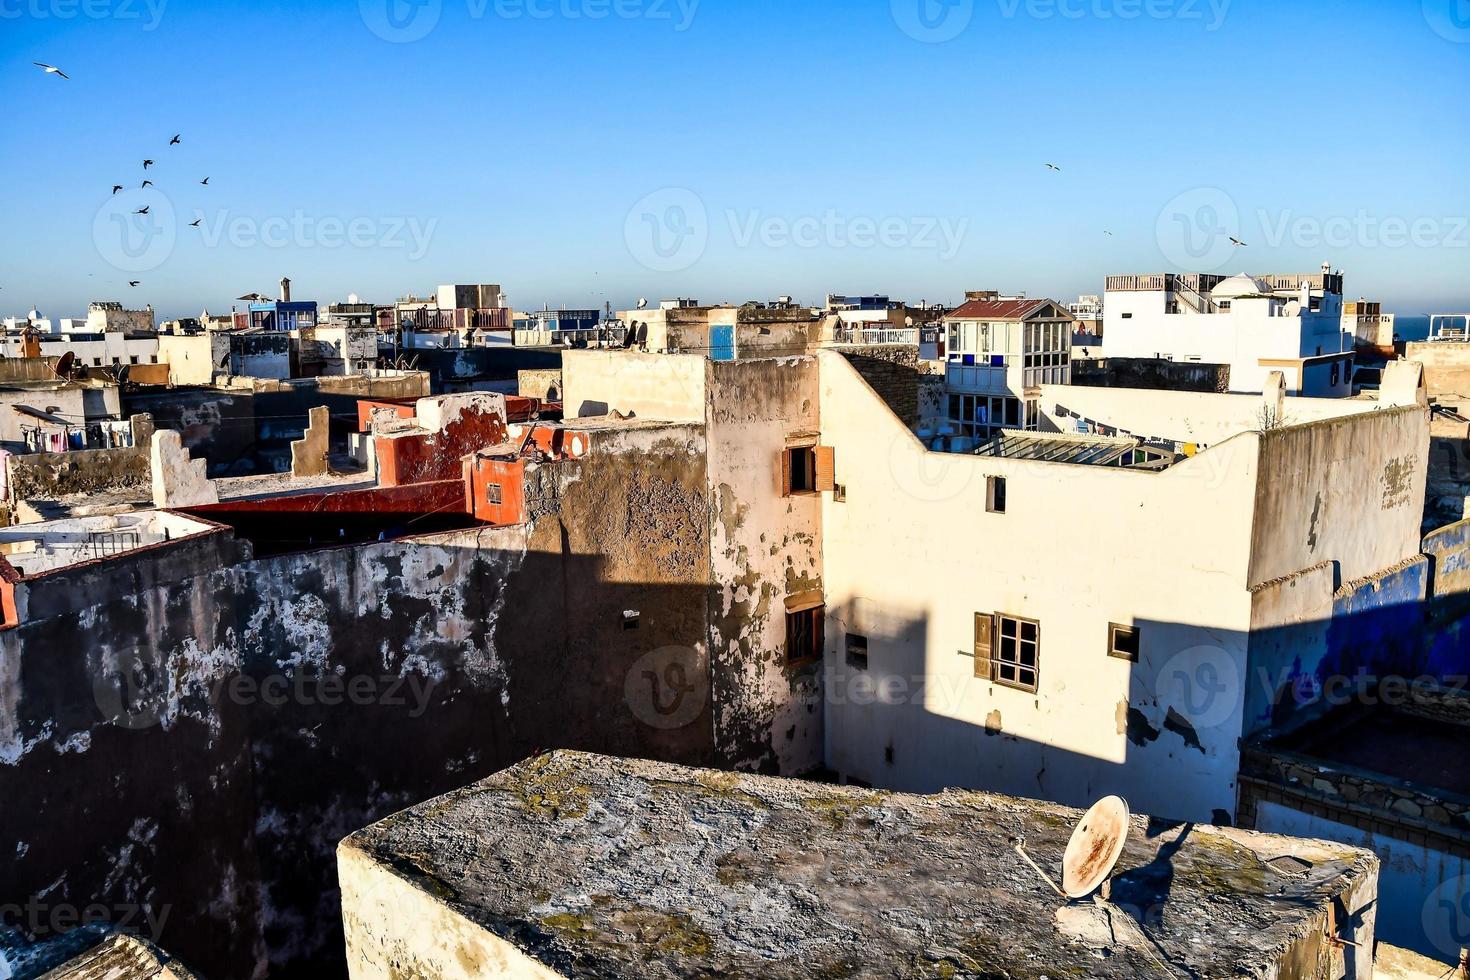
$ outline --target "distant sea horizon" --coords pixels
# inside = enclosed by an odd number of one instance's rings
[[[1400,316],[1396,317],[1394,327],[1395,339],[1407,341],[1421,341],[1427,339],[1429,335],[1431,316]]]

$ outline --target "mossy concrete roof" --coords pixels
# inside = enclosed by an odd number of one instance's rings
[[[562,752],[536,757],[479,783],[399,813],[349,837],[343,844],[559,973],[587,977],[757,977],[936,976],[957,977],[1273,977],[1289,950],[1318,945],[1330,918],[1341,938],[1371,938],[1371,928],[1349,914],[1372,901],[1378,863],[1370,853],[1341,845],[1190,825],[1165,825],[1137,816],[1111,885],[1112,913],[1090,902],[1067,904],[1022,860],[1016,842],[1058,881],[1061,856],[1080,813],[1063,807],[978,792],[951,791],[927,797]],[[1119,914],[1142,920],[1142,930],[1115,918]]]

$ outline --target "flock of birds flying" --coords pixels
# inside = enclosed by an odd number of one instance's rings
[[[1233,246],[1238,248],[1249,247],[1246,243],[1235,237],[1229,235],[1229,240]],[[1056,164],[1047,162],[1045,166],[1050,172],[1061,173],[1063,169]],[[1113,232],[1109,230],[1104,230],[1104,235],[1108,237],[1115,237]]]
[[[70,76],[58,67],[39,62],[32,62],[35,66],[42,69],[46,74],[69,80]],[[169,141],[168,146],[177,146],[182,144],[182,134],[176,132]],[[149,214],[151,206],[146,205],[133,212],[134,215],[145,216]],[[145,158],[142,165],[145,172],[155,165],[155,160]],[[152,180],[144,178],[139,189],[146,189],[155,186]],[[111,192],[114,196],[126,188],[122,184],[113,184]],[[209,186],[210,177],[206,176],[198,182],[201,186]],[[135,288],[142,283],[138,280],[129,280],[128,286]],[[195,228],[200,226],[202,219],[197,219],[188,225]]]

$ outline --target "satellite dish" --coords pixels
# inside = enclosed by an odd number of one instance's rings
[[[72,371],[76,360],[74,353],[70,351],[66,351],[60,358],[54,367],[54,372],[59,379],[66,380],[70,380]]]
[[[637,303],[637,309],[642,310],[648,308],[648,300],[645,298],[640,298]]]
[[[1070,899],[1085,898],[1100,887],[1109,876],[1121,855],[1129,829],[1129,810],[1126,801],[1115,795],[1099,801],[1086,813],[1074,831],[1063,857],[1063,890]]]
[[[359,303],[359,299],[358,294],[354,293],[348,295],[348,303],[355,305]]]

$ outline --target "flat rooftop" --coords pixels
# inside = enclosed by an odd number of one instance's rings
[[[1470,703],[1462,707],[1465,717],[1458,722],[1449,717],[1433,717],[1423,713],[1376,704],[1337,711],[1287,735],[1270,740],[1266,747],[1308,756],[1337,768],[1349,767],[1396,781],[1407,782],[1454,796],[1470,798],[1470,760],[1463,751],[1470,734]]]
[[[131,513],[74,518],[0,528],[0,553],[22,576],[31,577],[90,561],[112,558],[213,529],[213,525],[178,514],[159,511],[143,511]]]
[[[1338,937],[1370,942],[1377,862],[1370,853],[1342,845],[1192,825],[1166,825],[1136,816],[1112,881],[1113,918],[1098,905],[1063,901],[1017,853],[1015,841],[1057,881],[1062,854],[1081,813],[1060,806],[984,793],[953,791],[926,797],[565,752],[536,757],[474,785],[399,813],[347,838],[339,848],[351,961],[374,976],[389,964],[406,975],[472,976],[532,961],[553,974],[607,978],[712,976],[773,978],[870,976],[1071,977],[1274,976],[1287,957],[1323,945],[1324,915],[1341,899]],[[427,938],[422,913],[442,915]],[[459,956],[442,972],[431,959]],[[1141,915],[1141,930],[1115,919]]]

